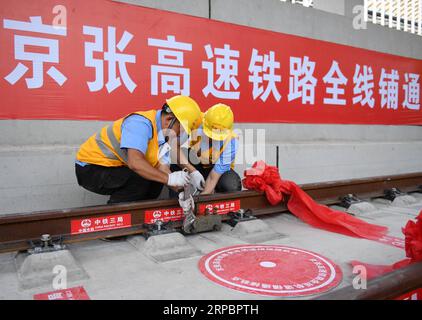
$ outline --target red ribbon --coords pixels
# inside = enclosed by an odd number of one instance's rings
[[[409,220],[404,228],[402,228],[402,231],[405,236],[405,243],[406,259],[397,262],[391,265],[376,265],[368,264],[358,261],[351,261],[352,266],[365,266],[367,274],[367,279],[371,279],[396,270],[407,266],[413,263],[417,262],[422,261],[422,209],[416,219],[416,222]]]
[[[303,221],[317,228],[350,236],[363,238],[378,241],[387,234],[388,228],[386,227],[368,223],[350,215],[344,212],[331,209],[326,206],[317,203],[297,185],[291,181],[281,179],[278,168],[266,165],[264,161],[258,161],[249,169],[245,171],[243,182],[244,187],[248,189],[265,192],[268,201],[273,205],[277,205],[283,200],[285,196],[289,196],[287,206],[290,212]],[[402,230],[405,236],[405,248],[407,259],[402,260],[397,262],[392,265],[373,265],[355,261],[350,262],[353,266],[362,265],[366,267],[367,271],[367,277],[372,278],[398,269],[418,261],[422,261],[422,212],[421,210],[416,222],[410,220]]]
[[[358,237],[373,240],[378,240],[386,234],[388,230],[387,227],[371,224],[350,215],[344,212],[331,209],[326,206],[317,203],[296,184],[292,181],[282,180],[276,167],[268,166],[262,161],[258,161],[253,165],[251,169],[245,171],[245,177],[243,181],[244,188],[260,191],[264,191],[268,200],[272,205],[276,205],[282,201],[287,194],[289,197],[287,204],[289,211],[303,221],[317,228],[354,237]]]

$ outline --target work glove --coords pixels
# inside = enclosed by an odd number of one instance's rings
[[[183,187],[189,183],[190,181],[190,176],[188,172],[184,171],[179,171],[169,174],[167,185],[170,187]]]
[[[201,173],[200,173],[197,169],[190,174],[191,180],[191,184],[197,189],[201,191],[204,189],[205,184],[205,180]]]
[[[195,207],[194,200],[191,194],[188,199],[184,200],[185,196],[184,197],[184,192],[180,192],[182,193],[179,193],[179,204],[181,208],[182,208],[184,212],[193,212],[193,211]]]

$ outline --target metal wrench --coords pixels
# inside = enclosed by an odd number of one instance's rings
[[[192,226],[195,221],[196,217],[194,213],[194,208],[190,208],[192,209],[188,211],[184,211],[185,218],[183,224],[183,228],[184,232],[189,233],[191,233],[192,229]],[[184,186],[184,199],[182,200],[188,200],[191,196],[195,196],[198,192],[198,190],[190,183]],[[187,169],[184,169],[185,172],[187,172]]]

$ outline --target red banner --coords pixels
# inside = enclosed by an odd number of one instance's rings
[[[21,0],[0,2],[0,88],[1,96],[0,119],[86,119],[113,120],[134,111],[161,107],[165,99],[176,94],[190,95],[197,100],[203,110],[218,102],[223,102],[233,107],[238,122],[335,123],[368,124],[399,124],[422,125],[420,105],[420,77],[422,73],[422,61],[348,46],[262,30],[105,0],[63,0],[59,2],[50,0]]]

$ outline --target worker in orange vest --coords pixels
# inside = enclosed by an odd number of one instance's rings
[[[132,201],[154,199],[159,196],[164,185],[174,189],[179,189],[190,182],[191,177],[200,174],[194,171],[189,172],[183,171],[170,172],[170,155],[167,142],[169,136],[165,135],[164,131],[172,130],[175,136],[180,136],[181,132],[189,135],[201,125],[202,116],[199,106],[192,98],[185,96],[176,96],[167,100],[161,110],[138,111],[130,114],[101,129],[98,133],[91,136],[80,148],[77,154],[75,167],[78,184],[88,190],[98,194],[111,195],[108,204]]]

